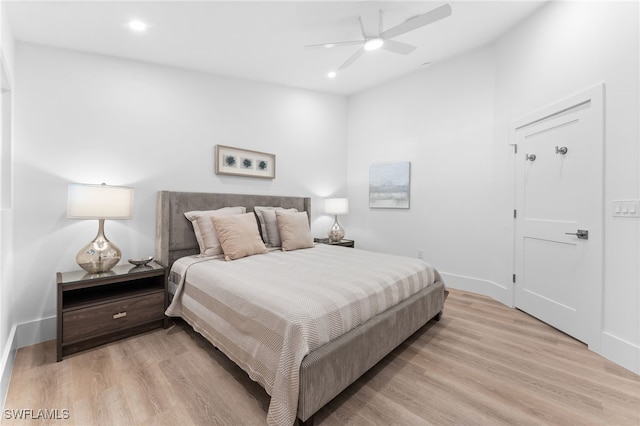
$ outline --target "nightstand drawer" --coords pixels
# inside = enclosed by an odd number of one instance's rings
[[[63,313],[63,344],[69,343],[86,338],[124,329],[151,321],[162,319],[164,314],[164,291],[157,291],[152,293],[87,307],[70,310]]]

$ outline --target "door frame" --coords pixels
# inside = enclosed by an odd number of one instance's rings
[[[524,151],[518,149],[516,135],[518,129],[527,126],[571,109],[577,106],[590,102],[591,119],[593,119],[595,151],[600,154],[600,161],[595,162],[593,171],[600,177],[597,181],[597,187],[593,189],[597,200],[600,200],[600,206],[594,214],[594,222],[589,231],[590,248],[595,251],[598,259],[596,285],[592,288],[588,288],[585,297],[587,301],[586,307],[590,314],[585,318],[588,322],[588,334],[585,342],[592,351],[599,352],[601,345],[601,335],[603,327],[604,269],[604,172],[605,144],[605,83],[603,82],[583,91],[565,98],[513,120],[509,130],[509,144],[513,150],[511,166],[512,202],[514,213],[516,209],[517,191],[516,161],[523,160]],[[511,303],[514,308],[516,295],[515,288],[518,284],[515,274],[517,253],[516,228],[519,219],[514,217],[512,229],[513,248],[512,253],[512,268],[514,272],[513,286],[511,290]]]

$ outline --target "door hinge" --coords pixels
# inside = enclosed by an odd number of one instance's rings
[[[515,283],[516,283],[516,274],[513,274],[512,277],[512,282]]]
[[[514,153],[517,154],[517,144],[510,144],[510,146],[512,146],[514,150]]]
[[[515,208],[513,211],[513,217],[514,219],[517,218],[517,211]]]

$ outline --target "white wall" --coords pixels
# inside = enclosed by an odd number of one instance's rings
[[[3,59],[6,63],[8,69],[13,75],[14,63],[14,38],[9,21],[9,17],[6,8],[6,1],[2,0],[0,2],[0,38],[1,54]]]
[[[633,2],[552,2],[500,38],[495,44],[356,95],[349,99],[348,193],[351,203],[349,215],[342,220],[349,236],[355,238],[359,247],[415,256],[419,248],[425,249],[425,258],[444,273],[448,285],[489,295],[509,305],[513,304],[513,179],[509,172],[513,164],[509,146],[509,128],[514,119],[602,82],[606,82],[605,229],[605,265],[602,339],[593,349],[634,371],[640,371],[640,305],[638,261],[640,257],[640,221],[633,219],[615,219],[610,216],[611,200],[639,198],[639,87],[638,4]],[[368,209],[368,167],[372,162],[409,159],[412,163],[411,209],[406,211]]]
[[[97,231],[97,222],[66,219],[67,184],[71,182],[100,183],[134,186],[135,190],[134,219],[126,221],[106,221],[106,236],[121,247],[123,259],[152,255],[155,250],[155,207],[157,190],[170,190],[312,196],[312,232],[321,236],[330,225],[330,218],[321,214],[321,198],[344,190],[346,183],[346,98],[342,97],[88,54],[21,43],[16,43],[15,172],[15,267],[18,272],[13,285],[17,323],[55,316],[55,272],[78,269],[75,259],[76,252],[94,237]],[[276,154],[277,167],[275,180],[214,175],[213,156],[216,143]]]
[[[416,72],[402,79],[391,82],[351,97],[349,101],[348,190],[351,206],[349,215],[343,219],[348,236],[356,239],[358,247],[416,257],[418,248],[424,250],[424,256],[442,272],[474,277],[490,276],[491,253],[483,249],[491,235],[492,207],[487,201],[491,195],[493,126],[493,57],[491,49],[481,49],[457,59]],[[411,160],[411,207],[407,210],[368,209],[369,167],[372,163]]]
[[[14,70],[14,39],[9,25],[5,2],[0,2],[0,69],[1,86],[4,93],[0,97],[0,169],[0,235],[0,402],[4,403],[15,353],[15,345],[13,345],[12,330],[14,323],[12,313],[12,252],[11,248],[12,244],[13,215],[11,201],[11,181],[6,182],[12,168],[11,149],[12,142],[10,137],[11,131],[11,114],[12,92],[5,92],[12,89]]]

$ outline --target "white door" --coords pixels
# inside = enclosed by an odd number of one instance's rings
[[[595,344],[600,330],[602,281],[603,205],[603,84],[523,118],[514,124],[516,149],[515,188],[516,193],[515,266],[515,306],[585,343]]]

